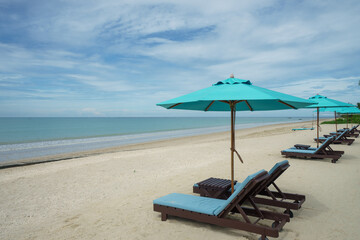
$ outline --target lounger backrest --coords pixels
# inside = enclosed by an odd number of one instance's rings
[[[340,134],[340,135],[336,137],[335,141],[336,141],[340,140],[343,136],[349,132],[349,129],[348,129],[344,131]]]
[[[360,125],[359,123],[358,125],[353,127],[355,129],[352,130],[354,134],[356,130],[357,132],[358,130],[357,129]]]
[[[358,127],[356,126],[352,127],[349,131],[349,133],[351,133]]]
[[[284,161],[279,162],[274,165],[272,169],[268,172],[270,176],[267,180],[265,184],[267,186],[268,186],[278,178],[286,169],[290,166],[288,160],[284,160]]]
[[[323,144],[318,147],[314,153],[315,153],[315,154],[324,149],[331,144],[334,140],[335,136],[331,137],[327,138],[328,139],[324,142],[323,143]],[[343,134],[344,133],[340,134],[343,135]]]
[[[229,208],[235,203],[237,204],[242,201],[245,201],[247,197],[253,193],[259,184],[261,184],[269,177],[268,173],[264,170],[261,170],[249,176],[242,182],[236,184],[236,186],[235,190],[230,197],[226,200],[222,206],[217,209],[214,213],[214,215],[218,215],[223,212],[230,209]],[[261,181],[257,182],[254,185],[255,179],[256,179],[260,177],[261,176],[266,176],[261,179]]]
[[[278,169],[282,166],[288,164],[289,164],[288,160],[284,160],[284,161],[279,162],[274,165],[272,169],[271,168],[269,172],[268,172],[270,176]]]

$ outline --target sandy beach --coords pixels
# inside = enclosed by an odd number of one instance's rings
[[[66,160],[5,169],[0,169],[0,239],[160,239],[258,239],[259,235],[232,229],[219,227],[173,217],[162,223],[159,213],[153,211],[152,200],[173,192],[192,194],[192,185],[209,177],[230,178],[230,139],[229,132],[219,133],[132,145]],[[330,159],[320,160],[287,158],[291,166],[276,182],[286,192],[306,194],[306,201],[300,211],[294,211],[294,217],[285,226],[278,239],[297,240],[328,239],[360,239],[360,209],[358,205],[360,197],[360,137],[351,146],[343,145],[332,145],[335,150],[346,151],[336,164],[332,164]],[[312,123],[290,123],[239,130],[236,133],[236,148],[244,160],[244,165],[235,160],[235,178],[241,181],[251,174],[261,169],[269,170],[275,163],[287,159],[281,156],[280,151],[299,143],[316,146],[313,140],[317,131],[291,131],[291,129],[304,126],[309,127]],[[334,125],[321,125],[323,135],[335,130]]]

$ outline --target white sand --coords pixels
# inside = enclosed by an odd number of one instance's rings
[[[229,133],[214,134],[170,140],[124,147],[115,152],[56,162],[0,170],[0,239],[225,239],[258,239],[259,235],[237,230],[208,225],[178,218],[170,217],[168,221],[162,222],[159,213],[153,211],[152,201],[161,196],[174,192],[192,194],[192,184],[210,177],[230,178],[230,140]],[[276,182],[286,192],[305,194],[307,199],[300,211],[294,211],[294,217],[285,226],[278,239],[325,239],[359,239],[360,233],[360,158],[360,137],[351,146],[341,145],[333,145],[334,150],[342,150],[346,153],[336,164],[332,164],[330,159],[318,160],[288,159],[291,166]],[[240,181],[250,174],[261,169],[269,170],[276,162],[284,160],[279,151],[298,143],[316,145],[312,140],[317,131],[290,131],[294,127],[302,127],[304,123],[294,123],[236,131],[237,149],[245,161],[243,165],[236,159],[235,176]],[[333,130],[333,125],[322,126],[322,134]]]

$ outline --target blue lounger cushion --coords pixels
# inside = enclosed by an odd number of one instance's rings
[[[289,163],[288,160],[284,160],[284,161],[279,162],[274,165],[272,169],[268,172],[270,176],[272,174],[273,174],[274,171],[282,165],[284,164],[288,164]],[[236,188],[238,185],[238,184],[234,186],[235,190]],[[232,189],[228,190],[231,191],[231,190]],[[294,149],[296,149],[295,147]]]
[[[271,175],[272,175],[273,172],[282,165],[284,164],[288,164],[289,163],[288,160],[284,160],[284,161],[279,162],[274,165],[272,169],[268,172],[270,176]]]
[[[285,152],[289,152],[300,153],[304,153],[315,154],[317,149],[313,150],[308,150],[298,149],[290,148],[282,151]]]
[[[156,204],[171,207],[177,208],[200,213],[216,216],[215,211],[219,208],[221,208],[226,200],[211,198],[204,197],[191,195],[178,193],[171,193],[171,194],[164,196],[154,200],[153,203]]]
[[[171,207],[178,208],[190,211],[202,213],[216,216],[220,214],[241,191],[254,177],[266,170],[261,170],[250,175],[241,183],[237,183],[234,193],[226,200],[210,198],[198,196],[184,194],[174,193],[164,196],[154,200],[153,203],[156,204]]]

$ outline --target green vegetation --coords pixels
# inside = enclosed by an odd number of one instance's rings
[[[349,115],[349,118],[348,123],[351,123],[360,124],[360,115]],[[341,117],[339,118],[337,118],[336,123],[339,124],[346,124],[347,122],[347,120],[346,115],[341,115]],[[320,124],[335,124],[335,120],[331,120],[333,121],[325,121]]]

